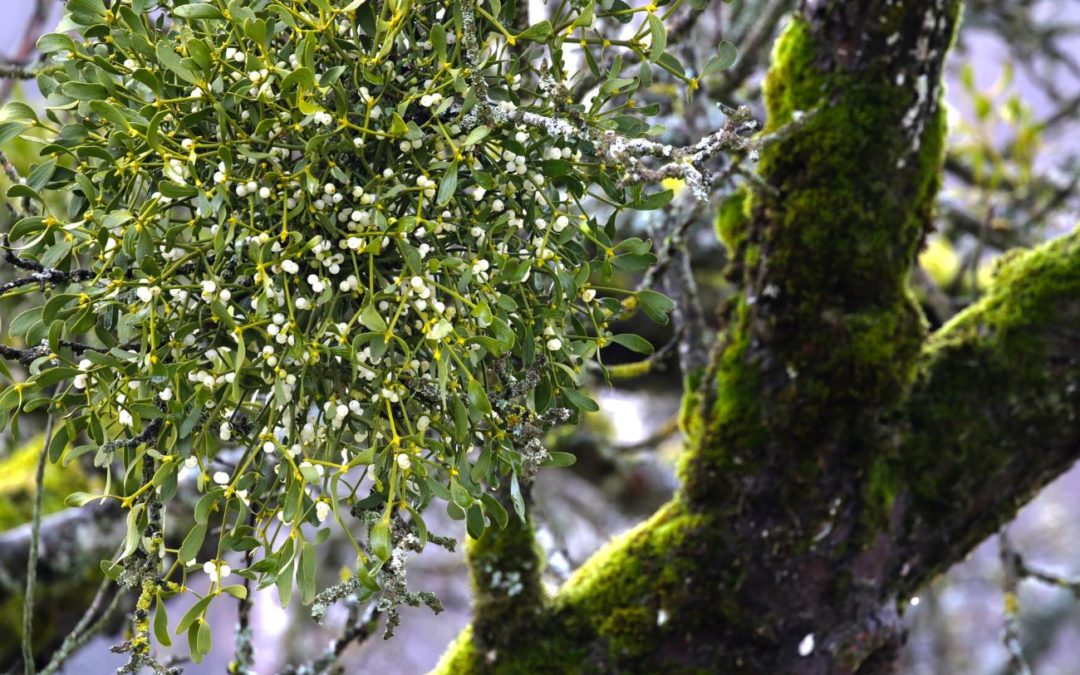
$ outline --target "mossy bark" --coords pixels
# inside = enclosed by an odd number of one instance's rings
[[[492,636],[466,631],[446,654],[438,673],[654,672],[863,673],[893,672],[902,638],[898,609],[908,594],[993,532],[1026,498],[1080,455],[1080,233],[1051,243],[1006,265],[986,299],[931,336],[906,281],[928,228],[940,177],[945,130],[940,71],[961,11],[957,0],[825,0],[803,3],[776,45],[765,89],[770,132],[807,113],[813,117],[762,155],[759,176],[773,188],[725,205],[718,228],[732,255],[727,275],[741,291],[721,310],[725,325],[700,388],[688,393],[681,418],[689,439],[678,495],[653,517],[598,552],[553,598],[537,600],[520,622],[491,622],[486,597],[478,598],[475,625],[502,625],[517,638],[512,651],[484,651]]]

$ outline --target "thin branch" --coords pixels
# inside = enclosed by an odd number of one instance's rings
[[[103,606],[109,590],[115,588],[112,580],[106,577],[102,581],[92,602],[76,626],[65,638],[59,649],[52,656],[47,666],[41,671],[41,675],[51,675],[57,672],[68,658],[88,640],[102,630],[106,624],[114,615],[119,606],[124,593],[118,589],[114,591],[107,606]]]
[[[1018,588],[1019,582],[1022,577],[1019,570],[1019,557],[1012,547],[1006,531],[1004,529],[999,536],[1000,554],[1004,575],[1004,625],[1002,639],[1009,656],[1010,672],[1014,675],[1031,675],[1032,671],[1024,655],[1020,635]]]
[[[23,32],[21,40],[15,54],[11,60],[17,63],[26,63],[35,50],[37,39],[45,29],[45,25],[49,18],[53,4],[48,0],[36,0],[33,13]],[[0,102],[6,101],[11,93],[15,80],[8,78],[0,82]]]
[[[86,281],[95,277],[96,273],[88,269],[77,269],[70,272],[46,267],[39,262],[34,260],[17,256],[8,244],[7,235],[3,233],[0,237],[0,246],[3,250],[3,257],[4,261],[16,268],[30,271],[30,275],[0,285],[0,297],[13,290],[30,285],[38,285],[43,289],[48,285]]]
[[[763,58],[777,31],[777,27],[783,17],[791,8],[794,0],[771,0],[770,4],[762,11],[759,18],[754,20],[751,28],[745,39],[739,41],[739,59],[731,68],[723,73],[722,78],[717,86],[709,90],[709,96],[714,99],[725,100],[752,75],[757,67],[761,65]]]
[[[30,544],[27,562],[26,582],[23,609],[23,621],[22,652],[24,663],[24,672],[28,675],[34,675],[35,667],[32,641],[35,589],[41,530],[42,509],[44,492],[44,474],[54,426],[54,415],[48,414],[43,443],[38,459],[35,476],[35,489],[32,519]]]
[[[254,660],[254,646],[252,640],[252,632],[250,626],[250,615],[253,605],[251,580],[245,576],[244,581],[245,594],[237,599],[238,605],[238,618],[235,638],[234,657],[228,668],[228,672],[237,675],[249,675],[253,672]],[[253,551],[248,549],[245,553],[245,568],[250,568],[253,561]],[[248,524],[253,524],[253,516],[249,514]]]
[[[281,671],[278,675],[316,675],[326,672],[336,663],[348,646],[354,643],[362,643],[373,635],[378,624],[379,614],[374,603],[370,603],[361,615],[360,610],[360,603],[351,597],[347,602],[349,612],[341,636],[330,642],[321,656],[314,660],[298,666],[291,666]]]

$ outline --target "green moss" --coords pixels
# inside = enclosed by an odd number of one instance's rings
[[[684,453],[680,467],[680,478],[688,494],[701,496],[714,491],[716,473],[725,471],[730,449],[755,445],[767,439],[760,409],[760,372],[756,363],[748,360],[751,331],[751,312],[744,295],[736,296],[728,308],[728,329],[713,358],[709,376],[710,387],[705,397],[697,393],[683,404],[696,404],[698,409],[684,414],[684,430],[690,440],[690,452]],[[716,490],[715,497],[721,497],[721,492]]]
[[[1080,367],[1067,337],[1080,323],[1080,233],[1076,232],[1034,250],[1013,256],[999,268],[993,284],[984,298],[951,320],[929,342],[923,354],[921,374],[909,404],[910,435],[905,439],[903,460],[892,469],[902,474],[916,503],[913,514],[930,515],[945,504],[956,511],[959,501],[976,498],[985,488],[982,476],[1007,474],[1009,465],[1023,460],[1026,453],[1070,442],[1072,430],[1061,420],[1075,420],[1080,403]],[[983,509],[982,517],[992,520],[1011,512],[1011,504],[998,502],[995,509]]]
[[[547,606],[526,625],[520,625],[517,643],[501,647],[485,645],[473,626],[459,636],[434,672],[439,674],[484,673],[507,675],[548,672],[569,673],[626,673],[693,672],[693,669],[675,670],[657,659],[657,645],[671,637],[671,630],[692,630],[705,618],[708,622],[716,617],[693,606],[701,595],[685,581],[697,569],[689,550],[708,546],[709,519],[690,513],[676,500],[659,510],[652,518],[613,540],[581,567]],[[698,570],[697,576],[703,584],[709,582]],[[670,617],[670,625],[660,620],[660,616]]]
[[[835,63],[826,72],[820,65],[832,56],[820,54],[810,25],[797,14],[777,41],[765,88],[769,133],[787,125],[800,113],[813,114],[800,131],[764,149],[759,172],[777,193],[756,192],[742,207],[735,199],[721,209],[720,228],[727,244],[746,242],[742,249],[743,286],[748,289],[738,312],[727,317],[727,346],[720,352],[714,404],[703,412],[723,434],[699,428],[710,446],[723,439],[729,447],[747,448],[767,440],[813,452],[830,438],[901,402],[913,379],[915,362],[925,336],[925,323],[905,281],[931,217],[932,202],[939,186],[945,121],[940,110],[925,121],[917,139],[908,114],[919,98],[910,81],[899,85],[887,58],[861,65],[856,74]],[[748,344],[762,345],[768,352],[767,365],[755,365],[757,348]],[[760,390],[759,381],[770,381],[769,392]]]
[[[656,611],[645,607],[618,607],[600,624],[599,632],[606,637],[610,648],[614,653],[631,657],[643,655],[652,647],[653,637],[656,631]]]
[[[729,254],[734,255],[745,239],[749,217],[748,206],[750,201],[748,190],[740,189],[724,199],[717,211],[716,228],[718,237],[728,250]]]
[[[545,599],[541,580],[542,554],[536,543],[531,524],[511,515],[506,528],[488,528],[479,539],[468,541],[468,557],[473,588],[473,637],[484,650],[512,647],[533,627],[544,609]]]
[[[797,112],[817,111],[803,131],[763,152],[760,172],[779,190],[776,196],[758,195],[755,212],[768,262],[768,277],[783,307],[777,331],[782,358],[804,379],[830,379],[822,406],[832,406],[844,399],[875,409],[898,402],[911,378],[911,367],[924,337],[924,327],[906,285],[906,275],[930,221],[933,198],[940,184],[944,115],[936,114],[916,140],[920,149],[915,157],[907,157],[913,141],[902,121],[917,99],[912,86],[896,84],[885,63],[855,76],[838,67],[824,73],[809,25],[795,18],[778,42],[765,90],[771,131],[789,123]],[[788,334],[798,342],[782,340]]]

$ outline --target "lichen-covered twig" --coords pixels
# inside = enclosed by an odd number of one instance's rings
[[[999,535],[1000,557],[1003,566],[1004,614],[1004,629],[1002,633],[1002,641],[1009,655],[1010,672],[1016,675],[1031,675],[1031,669],[1024,655],[1020,637],[1020,628],[1018,586],[1022,576],[1019,563],[1019,556],[1014,550],[1008,537],[1007,532],[1003,530]]]
[[[132,638],[112,648],[115,653],[130,653],[128,662],[117,671],[118,675],[126,673],[136,674],[149,667],[156,675],[179,675],[180,668],[159,662],[150,650],[150,608],[162,589],[170,586],[170,582],[159,575],[160,553],[164,546],[162,515],[163,506],[152,490],[139,501],[145,508],[147,523],[141,539],[141,548],[124,560],[125,569],[120,578],[120,583],[129,588],[139,588],[139,595],[132,617]],[[144,484],[152,482],[156,466],[155,460],[148,454],[143,457],[142,471]]]
[[[48,285],[54,285],[62,283],[79,282],[91,279],[96,275],[93,271],[85,269],[77,269],[69,272],[52,268],[48,268],[35,260],[18,257],[8,245],[7,234],[0,235],[0,246],[3,250],[3,257],[4,261],[16,268],[32,272],[28,276],[22,277],[0,285],[0,297],[13,290],[29,285],[38,285],[43,289]]]

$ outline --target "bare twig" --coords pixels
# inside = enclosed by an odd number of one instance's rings
[[[18,47],[10,62],[19,63],[27,63],[35,50],[37,40],[45,29],[45,25],[49,18],[53,4],[48,0],[36,0],[30,19],[24,30]],[[5,79],[0,82],[0,102],[6,101],[10,95],[16,79],[4,75]]]
[[[369,603],[365,611],[361,614],[360,608],[361,604],[353,598],[346,600],[348,608],[348,615],[341,636],[331,641],[320,657],[301,665],[288,667],[280,672],[279,675],[317,675],[325,672],[334,665],[350,644],[367,640],[374,632],[377,626],[379,617],[375,603]]]
[[[27,563],[27,571],[23,610],[22,654],[24,663],[24,672],[28,675],[35,675],[35,666],[32,642],[35,587],[40,540],[42,509],[44,490],[44,475],[55,419],[51,413],[47,419],[42,447],[39,454],[35,477],[35,488],[29,553]]]
[[[111,579],[105,578],[101,583],[92,602],[76,626],[65,638],[59,649],[52,656],[47,666],[41,671],[41,675],[51,675],[59,670],[68,658],[91,637],[101,631],[114,614],[117,609],[124,594],[121,590],[115,589],[106,607],[105,602],[110,590],[114,589],[115,585]]]

